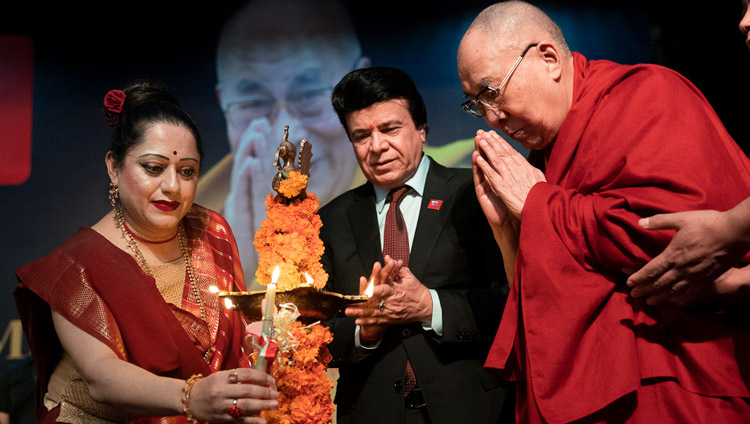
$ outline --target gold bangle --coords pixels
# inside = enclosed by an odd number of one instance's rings
[[[189,407],[189,403],[191,391],[193,387],[196,382],[203,378],[203,374],[194,374],[187,380],[183,390],[182,402],[183,404],[183,411],[187,421],[191,423],[199,423],[199,421],[195,419]]]

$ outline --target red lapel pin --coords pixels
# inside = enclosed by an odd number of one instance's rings
[[[428,205],[428,209],[439,210],[440,210],[441,207],[443,202],[442,200],[431,199]]]

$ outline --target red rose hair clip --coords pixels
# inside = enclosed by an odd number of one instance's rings
[[[121,90],[115,89],[109,91],[104,98],[104,108],[105,118],[110,126],[114,126],[119,122],[120,116],[123,110],[123,105],[127,94]]]

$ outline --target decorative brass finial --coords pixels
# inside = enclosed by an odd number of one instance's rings
[[[311,143],[305,139],[300,140],[300,150],[298,164],[295,166],[296,147],[288,140],[289,134],[289,125],[284,126],[284,137],[277,150],[273,164],[278,170],[272,181],[272,186],[273,190],[278,192],[281,181],[285,179],[289,178],[289,172],[295,170],[305,175],[310,176],[310,163],[312,155],[312,148]]]

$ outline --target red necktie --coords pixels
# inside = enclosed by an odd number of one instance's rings
[[[405,196],[410,187],[403,186],[390,191],[388,197],[390,200],[390,206],[387,212],[384,231],[383,256],[388,255],[395,260],[403,260],[404,266],[408,266],[409,258],[409,241],[405,221],[399,207],[401,201]]]
[[[384,231],[383,256],[387,255],[396,260],[403,260],[403,265],[408,266],[410,252],[408,234],[404,218],[400,210],[400,203],[410,188],[407,186],[403,186],[390,191],[388,197],[390,200],[389,210],[387,211]],[[404,396],[407,396],[412,389],[416,386],[416,378],[413,369],[409,360],[407,359],[405,374],[404,389]]]

